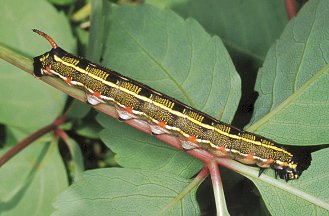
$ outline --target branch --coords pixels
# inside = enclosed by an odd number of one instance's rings
[[[33,133],[24,139],[20,142],[15,145],[1,157],[0,158],[0,167],[4,164],[14,156],[29,145],[30,144],[42,136],[56,129],[57,127],[65,122],[65,118],[66,117],[62,116],[58,118],[54,121],[54,122],[44,127]]]
[[[297,15],[297,8],[296,1],[294,0],[285,0],[285,5],[288,18],[290,20]]]

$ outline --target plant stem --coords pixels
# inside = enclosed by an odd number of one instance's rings
[[[90,2],[86,4],[80,9],[71,16],[71,20],[74,22],[78,22],[83,21],[81,20],[88,18],[86,17],[90,16],[91,12],[91,4]]]
[[[214,193],[215,201],[216,205],[217,215],[220,216],[229,215],[226,205],[225,197],[222,183],[220,174],[216,160],[213,160],[207,164],[209,171],[211,176]]]
[[[289,20],[296,16],[297,14],[297,10],[296,1],[294,0],[285,0],[285,4],[287,15]]]
[[[1,157],[0,158],[0,167],[3,165],[14,156],[18,153],[25,148],[34,141],[36,140],[45,134],[57,128],[57,127],[65,122],[65,117],[63,116],[61,116],[58,118],[52,123],[44,127],[33,133],[15,145]]]

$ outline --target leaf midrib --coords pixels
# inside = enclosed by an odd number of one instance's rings
[[[324,74],[329,71],[329,64],[327,64],[306,82],[297,90],[291,95],[288,97],[280,104],[264,116],[249,127],[247,129],[248,131],[253,132],[257,131],[257,130],[269,121],[277,114],[286,108],[308,88],[314,83]]]

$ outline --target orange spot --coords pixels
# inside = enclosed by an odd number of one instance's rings
[[[100,92],[94,91],[93,93],[93,97],[94,96],[98,98],[100,98],[101,95]]]
[[[274,160],[271,158],[270,158],[266,160],[265,164],[269,164],[269,165],[274,163]]]
[[[132,113],[133,109],[131,107],[125,106],[124,108],[128,113]]]
[[[195,143],[197,138],[196,137],[192,135],[193,136],[190,136],[186,139],[189,141],[193,143]]]
[[[226,152],[226,146],[224,145],[220,146],[217,148],[222,152]]]
[[[72,85],[72,78],[68,77],[69,78],[66,78],[65,82],[70,85]]]
[[[165,128],[166,128],[166,123],[162,121],[157,123],[160,127]]]
[[[249,153],[246,157],[246,159],[251,160],[255,159],[253,158],[254,154],[255,153]]]
[[[46,70],[48,74],[52,74],[50,66],[46,66]]]

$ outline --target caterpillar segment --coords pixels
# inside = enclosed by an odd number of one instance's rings
[[[80,57],[75,56],[58,47],[52,38],[46,34],[38,30],[32,30],[47,39],[53,48],[50,51],[34,58],[34,76],[39,77],[46,75],[55,76],[61,79],[69,85],[79,88],[86,92],[87,101],[92,105],[96,105],[100,103],[107,103],[114,106],[118,113],[119,120],[124,121],[133,119],[144,122],[149,125],[151,131],[154,135],[169,134],[177,137],[181,140],[182,148],[187,149],[200,148],[205,150],[217,157],[228,157],[248,165],[256,165],[260,167],[259,175],[267,168],[275,169],[275,173],[286,180],[298,179],[305,166],[299,166],[303,161],[292,152],[287,150],[277,143],[264,137],[245,131],[236,128],[212,117],[154,89],[137,81],[124,76],[110,69],[105,68]]]

